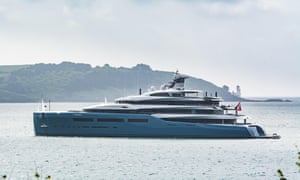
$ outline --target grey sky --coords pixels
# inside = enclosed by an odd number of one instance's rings
[[[242,87],[242,96],[300,96],[300,23],[300,1],[294,0],[175,0],[148,0],[122,0],[116,1],[94,0],[0,0],[0,64],[58,63],[65,60],[88,63],[101,66],[107,63],[113,66],[123,66],[130,67],[140,63],[148,64],[154,69],[172,71],[177,69],[183,73],[205,79],[221,86],[225,84],[233,88],[238,84]]]

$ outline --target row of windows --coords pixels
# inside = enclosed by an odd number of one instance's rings
[[[181,122],[198,123],[206,123],[211,124],[209,123],[216,124],[235,124],[236,122],[236,120],[234,119],[188,119],[174,118],[170,119],[166,118],[163,118],[164,120],[169,121]]]
[[[194,123],[205,123],[224,124],[233,124],[237,121],[234,119],[190,119],[174,118],[170,119],[166,118],[163,118],[164,120],[169,121],[187,122]],[[120,118],[99,118],[98,117],[97,122],[112,123],[120,123],[125,122],[125,120]],[[132,119],[128,119],[128,123],[147,123],[149,119],[137,118]],[[94,121],[93,118],[73,118],[73,121],[78,122],[92,122]],[[101,126],[97,126],[98,128],[103,127]]]
[[[64,126],[66,125],[59,126],[55,125],[52,127],[59,128],[77,128],[75,129],[82,128],[118,128],[114,126],[113,127],[105,126]]]
[[[122,103],[135,104],[139,104],[154,105],[158,105],[156,104],[163,105],[219,105],[219,101],[209,101],[211,100],[203,101],[191,101],[186,100],[178,101],[164,101],[146,100],[137,101],[125,100],[120,100],[116,102],[122,104]],[[89,109],[88,111],[90,111]]]
[[[179,109],[169,108],[166,108],[162,109],[142,109],[134,110],[130,109],[126,110],[122,109],[118,110],[114,110],[108,109],[109,110],[101,109],[102,110],[95,109],[87,110],[85,111],[93,112],[97,112],[116,113],[126,113],[145,114],[154,114],[159,113],[164,114],[162,113],[181,114],[224,114],[223,110],[205,109]]]
[[[199,97],[199,93],[195,92],[188,92],[190,93],[184,92],[169,93],[167,92],[159,92],[161,93],[156,93],[150,94],[150,96],[154,96],[167,97]]]
[[[106,123],[113,122],[119,122],[117,123],[125,122],[124,119],[118,118],[99,118],[98,117],[97,122],[108,122]],[[140,118],[136,119],[128,119],[128,122],[131,123],[147,123],[148,121],[148,119],[143,119]],[[73,121],[78,122],[92,122],[94,121],[93,118],[73,118]]]

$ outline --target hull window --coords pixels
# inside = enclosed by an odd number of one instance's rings
[[[183,122],[196,123],[213,124],[235,124],[236,120],[234,119],[189,119],[173,118],[171,119],[167,118],[163,118],[163,120],[168,121]]]
[[[78,122],[93,122],[93,119],[91,118],[73,118],[73,121]]]
[[[100,122],[124,122],[124,119],[118,118],[98,118],[97,121]]]
[[[128,119],[128,122],[133,123],[147,123],[148,121],[148,119]]]
[[[103,126],[92,126],[92,128],[107,128],[109,127]]]

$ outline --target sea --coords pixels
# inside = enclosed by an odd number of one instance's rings
[[[281,139],[180,139],[138,138],[97,138],[75,137],[43,137],[35,136],[33,128],[33,112],[38,109],[39,103],[0,103],[0,179],[18,179],[50,179],[58,179],[75,180],[90,179],[94,180],[103,179],[187,179],[248,180],[267,180],[280,179],[276,172],[279,168],[286,178],[292,180],[300,179],[299,168],[296,164],[300,147],[300,98],[293,98],[291,102],[243,102],[241,113],[247,115],[250,121],[262,125],[269,134],[276,133],[280,135]],[[81,108],[96,103],[51,103],[51,109],[60,111],[81,109]]]

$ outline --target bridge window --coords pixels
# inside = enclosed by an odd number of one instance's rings
[[[169,93],[164,92],[162,93],[155,93],[149,95],[151,96],[159,96],[166,97],[170,96]]]

